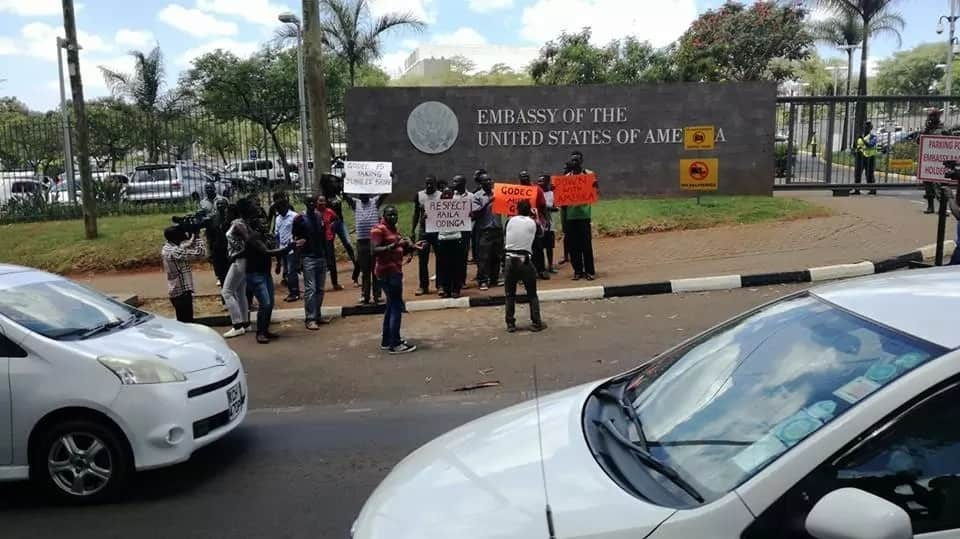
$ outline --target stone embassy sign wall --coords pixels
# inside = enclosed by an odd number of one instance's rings
[[[512,180],[523,169],[535,176],[541,173],[559,173],[572,150],[583,151],[587,167],[596,171],[601,182],[602,196],[635,195],[679,196],[679,160],[683,158],[719,158],[719,192],[723,194],[771,194],[774,172],[775,84],[764,83],[690,84],[640,86],[387,88],[360,88],[349,90],[346,100],[349,160],[392,161],[396,177],[394,191],[405,198],[420,188],[427,173],[446,179],[458,173],[471,177],[474,169],[485,168],[495,180]],[[683,128],[689,126],[715,126],[714,150],[684,150]]]

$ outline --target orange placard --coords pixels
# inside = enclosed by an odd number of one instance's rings
[[[579,174],[575,175],[555,176],[551,178],[554,194],[554,206],[561,207],[574,205],[595,204],[598,200],[598,192],[596,186],[596,174]]]
[[[533,185],[529,186],[501,183],[495,183],[493,189],[494,200],[493,207],[493,211],[498,214],[512,216],[517,214],[517,204],[522,200],[529,200],[532,207],[536,205],[537,191],[538,187]]]

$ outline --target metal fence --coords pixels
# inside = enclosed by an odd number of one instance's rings
[[[129,109],[110,111],[95,110],[88,114],[90,158],[99,215],[188,211],[204,194],[204,186],[212,181],[219,193],[234,199],[252,192],[266,195],[271,192],[284,191],[306,194],[310,189],[309,178],[314,167],[311,158],[307,156],[308,173],[304,174],[297,109],[293,108],[243,116],[203,111],[168,114],[147,114]],[[50,114],[0,123],[0,222],[76,218],[82,215],[79,167],[74,158],[75,189],[72,197],[65,168],[63,127],[59,116]],[[347,152],[345,126],[341,119],[330,119],[332,156],[345,156]],[[319,168],[325,173],[336,164],[329,163]]]
[[[880,189],[921,188],[916,178],[919,135],[924,131],[928,115],[932,111],[939,110],[945,131],[960,134],[960,99],[949,103],[942,96],[886,96],[846,97],[813,96],[809,97],[781,97],[777,98],[774,189],[835,189],[856,187],[857,175],[855,144],[858,135],[858,117],[871,122],[879,141],[879,153],[876,159],[875,178]]]

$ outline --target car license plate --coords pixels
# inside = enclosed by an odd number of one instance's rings
[[[227,389],[228,405],[228,415],[230,422],[242,411],[245,401],[245,395],[243,391],[242,384],[238,382],[236,385]]]

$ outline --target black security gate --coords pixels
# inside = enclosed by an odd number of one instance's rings
[[[941,121],[947,131],[960,135],[960,99],[954,97],[952,102],[942,96],[808,96],[808,97],[777,97],[774,190],[809,189],[846,189],[856,187],[855,153],[854,149],[861,119],[872,122],[879,144],[875,175],[878,189],[909,189],[922,187],[916,178],[919,135],[923,132],[930,112],[939,111]]]

